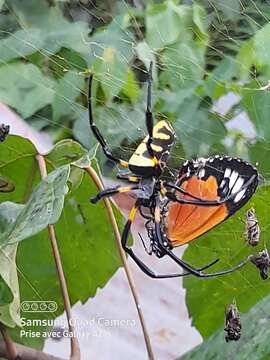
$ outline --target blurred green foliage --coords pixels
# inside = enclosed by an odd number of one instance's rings
[[[183,158],[220,152],[245,157],[259,163],[259,167],[265,176],[269,176],[267,153],[263,159],[267,161],[267,165],[259,158],[258,149],[268,150],[270,141],[267,128],[268,114],[267,105],[268,95],[257,90],[269,79],[269,21],[270,11],[262,0],[253,4],[248,1],[229,1],[217,0],[210,3],[204,0],[192,1],[107,1],[98,3],[84,1],[6,0],[1,3],[0,24],[2,30],[0,36],[0,100],[8,104],[35,127],[49,131],[55,140],[72,135],[86,146],[90,146],[94,140],[89,134],[86,113],[86,95],[85,70],[90,69],[95,72],[94,100],[96,121],[115,150],[129,156],[132,150],[145,134],[144,120],[145,98],[145,77],[150,61],[154,61],[154,87],[153,102],[156,118],[168,118],[174,125],[178,138],[178,145],[173,156],[172,166],[178,167]],[[250,134],[245,131],[245,121],[234,127],[229,126],[230,120],[243,112],[247,113],[255,131]],[[232,92],[238,96],[231,106],[223,99],[227,111],[218,111],[214,104],[225,95]]]

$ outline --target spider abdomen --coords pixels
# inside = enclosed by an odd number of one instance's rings
[[[161,171],[161,162],[166,163],[167,160],[170,153],[170,149],[173,144],[175,140],[175,133],[170,123],[164,120],[161,120],[154,126],[153,131],[153,139],[150,145],[153,152],[153,155],[148,152],[147,145],[150,136],[146,136],[142,142],[139,145],[131,157],[129,161],[129,168],[134,174],[144,176],[144,177],[159,176]]]

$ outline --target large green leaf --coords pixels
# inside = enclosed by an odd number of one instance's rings
[[[0,286],[1,296],[2,300],[0,304],[0,321],[4,324],[10,327],[14,327],[16,324],[20,326],[20,299],[18,277],[17,272],[16,261],[17,244],[13,244],[0,249]],[[2,298],[4,295],[4,299]]]
[[[147,8],[146,19],[146,30],[147,28],[146,36],[148,44],[153,48],[163,48],[167,45],[174,43],[180,35],[184,37],[188,27],[191,23],[191,14],[190,7],[183,5],[177,6],[173,1],[169,0],[161,4],[157,4],[151,5]]]
[[[41,231],[49,224],[53,224],[57,222],[62,212],[64,201],[64,197],[67,192],[67,182],[69,175],[69,166],[64,166],[50,173],[46,178],[44,178],[34,190],[25,205],[10,203],[12,202],[4,202],[0,204],[0,218],[13,219],[6,222],[6,228],[1,230],[0,239],[0,246],[2,249],[5,245],[15,243],[34,235]]]
[[[241,94],[243,97],[242,101],[242,105],[247,112],[251,121],[253,122],[256,128],[257,132],[257,136],[259,140],[263,140],[270,141],[270,129],[269,125],[270,109],[269,105],[270,101],[270,92],[259,91],[256,89],[252,90],[246,89],[248,90],[242,89]]]
[[[270,356],[270,344],[269,340],[270,332],[268,324],[269,320],[270,306],[270,296],[268,296],[260,301],[246,313],[241,315],[242,333],[241,339],[237,342],[233,343],[226,343],[224,339],[225,333],[223,327],[206,340],[202,345],[200,345],[190,352],[179,358],[182,360],[196,360],[209,359],[222,360],[226,359],[243,360],[249,359],[256,360],[267,360]],[[220,311],[221,316],[224,316],[224,309],[220,307]]]
[[[226,130],[224,125],[220,118],[214,114],[210,114],[204,109],[199,109],[200,99],[193,95],[185,99],[178,110],[179,115],[174,124],[177,136],[184,149],[186,157],[189,158],[196,155],[208,155],[212,145],[220,142],[226,134]]]
[[[161,58],[162,62],[165,66],[165,70],[161,73],[161,80],[164,85],[168,85],[172,90],[177,91],[181,88],[187,89],[191,88],[195,88],[200,82],[204,74],[204,53],[205,49],[192,40],[191,35],[185,41],[174,44],[166,47],[163,53]]]
[[[53,121],[58,121],[62,117],[67,116],[77,110],[75,100],[80,94],[84,87],[84,77],[80,76],[74,72],[67,72],[59,81],[55,89],[55,96],[52,103],[53,117]]]
[[[26,118],[32,115],[38,110],[51,103],[53,99],[55,83],[52,79],[45,77],[37,67],[32,64],[15,63],[9,64],[0,67],[0,101],[4,102],[17,110]]]
[[[270,143],[266,141],[260,140],[262,141],[258,141],[254,144],[248,146],[250,160],[255,164],[256,162],[256,165],[261,175],[262,174],[268,181],[270,178]]]
[[[230,274],[208,279],[201,279],[190,276],[184,279],[184,286],[186,290],[186,300],[190,317],[192,318],[192,323],[199,331],[203,337],[207,337],[214,333],[223,323],[224,319],[223,309],[225,305],[230,304],[235,297],[238,307],[244,312],[246,311],[270,292],[270,284],[269,280],[263,281],[260,277],[258,270],[250,263],[239,271]],[[219,226],[200,238],[191,243],[185,251],[183,259],[196,267],[202,266],[217,258],[220,259],[219,263],[212,268],[211,272],[223,269],[227,269],[243,260],[251,253],[256,253],[269,244],[269,218],[270,204],[264,199],[268,199],[270,195],[270,187],[264,187],[259,189],[252,199],[245,207],[246,209],[252,206],[256,209],[256,211],[261,229],[261,240],[260,245],[255,248],[249,247],[244,239],[244,225],[240,220],[240,218],[244,219],[244,210],[242,210]]]
[[[254,49],[256,54],[256,58],[259,64],[261,65],[265,65],[269,67],[269,63],[270,49],[269,51],[270,43],[270,24],[267,24],[260,30],[255,34],[254,39]]]
[[[22,32],[18,32],[12,35],[8,38],[0,42],[0,49],[2,45],[5,52],[3,56],[6,57],[9,53],[9,59],[31,54],[39,50],[41,50],[43,54],[49,56],[57,52],[63,47],[69,48],[86,55],[89,51],[87,43],[89,30],[87,23],[81,22],[71,22],[66,19],[58,6],[48,6],[45,1],[31,1],[25,0],[21,1],[14,0],[8,1],[10,8],[12,8],[20,20],[20,24],[23,28]],[[33,33],[33,36],[27,35],[18,48],[22,50],[22,53],[14,51],[13,53],[9,49],[18,42],[20,37],[27,32]],[[33,44],[31,41],[33,39]]]
[[[55,226],[56,234],[72,304],[78,301],[85,302],[89,297],[94,296],[98,288],[103,287],[120,265],[120,260],[111,229],[107,219],[107,213],[102,204],[96,205],[91,205],[88,199],[98,191],[84,171],[78,168],[81,173],[81,186],[72,186],[66,198],[61,218]],[[17,265],[19,278],[20,302],[27,301],[55,301],[58,306],[57,311],[40,313],[21,311],[21,316],[25,319],[53,319],[62,313],[64,308],[47,230],[45,230],[19,243],[17,255]],[[8,195],[3,193],[2,200],[8,199],[18,203],[25,203],[31,196],[32,189],[40,181],[40,177],[35,158],[36,150],[29,141],[15,136],[9,136],[4,144],[0,144],[0,172],[9,177],[15,182],[16,190]],[[84,163],[78,160],[82,158],[85,164],[89,155],[77,142],[65,140],[58,144],[46,158],[47,166],[49,173],[56,168],[58,172],[64,166],[71,166],[71,175],[76,162],[80,167]],[[44,339],[20,337],[20,330],[17,326],[11,333],[16,341],[37,347],[42,347]],[[47,330],[47,326],[24,326],[25,330],[43,331]],[[13,325],[7,321],[5,323],[9,326]]]
[[[40,29],[33,28],[31,31],[27,30],[19,30],[12,34],[8,37],[4,39],[0,40],[0,61],[3,63],[13,59],[26,56],[31,54],[37,51],[43,47],[45,43],[44,35]]]

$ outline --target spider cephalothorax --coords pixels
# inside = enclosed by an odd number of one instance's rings
[[[175,140],[175,134],[170,122],[163,120],[159,121],[155,126],[151,109],[151,95],[152,63],[148,73],[148,86],[146,116],[146,125],[148,133],[127,162],[114,156],[93,120],[91,101],[91,88],[93,76],[90,77],[89,86],[89,120],[92,131],[100,144],[106,157],[121,166],[130,170],[126,175],[118,175],[118,179],[129,182],[130,186],[118,186],[104,190],[91,199],[92,204],[105,197],[109,197],[118,193],[135,192],[136,196],[136,201],[130,212],[122,234],[122,244],[123,248],[146,274],[154,278],[176,277],[191,274],[200,277],[209,277],[225,274],[236,270],[245,264],[247,259],[230,269],[212,273],[205,273],[201,271],[216,263],[217,259],[200,269],[196,269],[179,258],[172,252],[173,248],[189,242],[203,234],[225,220],[243,206],[255,192],[258,182],[257,170],[248,163],[240,159],[217,155],[212,157],[188,161],[184,163],[175,182],[165,181],[162,177],[170,152],[171,147]],[[154,254],[159,258],[167,255],[186,271],[179,274],[158,275],[148,268],[127,244],[131,226],[137,212],[146,220],[146,228],[150,246],[146,247],[143,240],[144,247],[149,255]]]

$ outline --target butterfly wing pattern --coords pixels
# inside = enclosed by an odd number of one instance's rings
[[[174,202],[169,202],[166,220],[166,231],[173,247],[179,246],[187,243],[205,233],[228,218],[249,201],[256,189],[258,184],[258,174],[256,168],[242,159],[217,155],[209,158],[200,158],[196,160],[186,161],[181,168],[177,185],[184,189],[190,194],[204,200],[211,201],[224,200],[222,204],[214,206],[205,206],[181,204]],[[181,198],[191,200],[191,196],[182,194],[176,190],[176,195]]]

